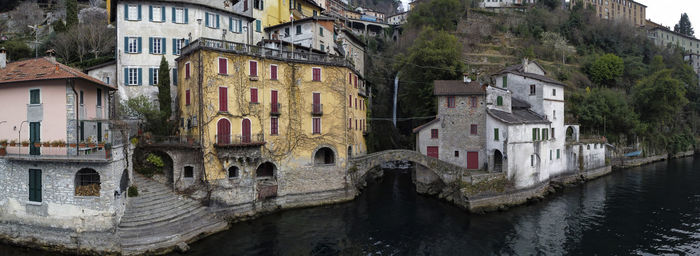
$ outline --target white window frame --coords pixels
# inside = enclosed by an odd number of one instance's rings
[[[320,82],[323,81],[322,68],[320,67],[312,67],[312,81],[316,81]],[[313,75],[313,71],[316,69],[320,70],[319,71],[319,80],[314,80]]]
[[[224,57],[218,57],[216,60],[217,70],[217,74],[222,75],[228,75],[228,58]],[[221,73],[220,70],[220,60],[222,59],[226,60],[226,68],[225,73]]]
[[[151,6],[152,10],[152,14],[151,12],[152,18],[152,22],[164,22],[164,20],[161,20],[163,16],[164,11],[164,6]],[[160,10],[159,11],[156,15],[156,9]]]
[[[139,5],[131,4],[130,4],[125,7],[129,10],[127,10],[129,16],[127,20],[132,21],[139,21],[138,12]]]
[[[184,44],[185,39],[176,39],[175,42],[175,51],[174,55],[180,55],[181,53],[181,49]]]
[[[313,117],[312,120],[312,134],[316,135],[317,134],[319,135],[322,134],[322,118],[320,117]],[[316,133],[314,131],[314,120],[317,119],[319,120],[319,129],[318,133]]]
[[[205,15],[209,16],[209,24],[205,24],[206,27],[211,28],[216,28],[216,14],[214,13],[206,12]]]
[[[274,80],[279,80],[279,66],[275,64],[270,64],[270,80],[273,80],[272,77],[272,68],[273,66],[276,67],[275,74],[276,72],[276,78]]]
[[[138,69],[136,68],[127,68],[128,76],[127,86],[128,85],[138,85]],[[133,78],[132,76],[133,74]]]
[[[175,23],[180,24],[184,24],[185,22],[185,9],[180,7],[175,7]]]
[[[158,85],[159,71],[159,67],[152,67],[153,72],[152,82],[153,80],[153,85],[156,86]]]
[[[127,37],[128,39],[127,41],[128,45],[126,46],[127,50],[127,53],[133,53],[131,54],[138,53],[138,38],[136,37]]]
[[[164,38],[160,37],[153,37],[152,40],[152,45],[151,47],[153,51],[153,54],[164,54],[164,49],[163,44]]]

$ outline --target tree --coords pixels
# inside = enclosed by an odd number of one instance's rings
[[[623,74],[624,70],[624,63],[623,59],[613,54],[605,54],[594,61],[588,71],[590,77],[593,82],[599,85],[606,85],[610,86],[618,78]]]
[[[415,9],[410,12],[408,19],[408,27],[419,28],[426,26],[430,26],[438,30],[445,30],[452,31],[456,29],[459,21],[464,13],[464,4],[459,0],[432,0],[432,1],[421,3],[416,6]]]
[[[680,112],[688,102],[685,96],[685,90],[682,82],[676,79],[671,76],[672,70],[668,69],[664,69],[659,71],[648,77],[640,81],[633,89],[633,94],[634,104],[637,111],[641,115],[641,119],[650,123],[658,123],[669,122],[679,115]]]
[[[561,4],[561,0],[543,0],[538,2],[540,3],[546,7],[547,7],[551,10],[553,10],[560,6]]]
[[[165,120],[169,119],[171,115],[171,104],[170,85],[169,66],[164,56],[161,59],[161,61],[158,73],[158,97],[160,110]]]
[[[40,24],[44,18],[44,12],[36,2],[27,1],[22,3],[10,13],[10,20],[8,24],[9,29],[15,32],[20,34],[27,35],[33,32],[33,30],[27,26],[32,26]]]
[[[462,46],[454,35],[452,35],[445,31],[437,31],[429,27],[422,31],[413,45],[409,50],[410,54],[402,61],[401,76],[401,81],[407,81],[402,83],[400,92],[402,113],[412,116],[423,116],[432,115],[436,112],[435,103],[435,99],[433,95],[433,81],[444,79],[455,79],[459,78],[464,67],[461,58]]]
[[[65,1],[66,13],[66,26],[70,29],[73,25],[78,24],[78,11],[77,0],[67,0]]]
[[[556,53],[561,52],[562,56],[562,64],[565,64],[567,54],[574,53],[575,49],[569,45],[567,40],[559,34],[554,32],[543,32],[541,35],[541,40],[543,45],[549,49],[554,49]]]
[[[694,36],[694,30],[692,26],[688,16],[687,13],[683,13],[680,18],[679,23],[674,26],[674,32],[676,32],[692,37]]]
[[[567,110],[575,116],[577,121],[581,124],[582,128],[590,131],[594,130],[615,142],[621,135],[635,136],[640,128],[639,116],[628,102],[624,93],[605,88],[595,88],[589,92],[572,92],[567,102]]]
[[[7,52],[7,56],[8,60],[17,60],[27,58],[34,57],[34,52],[27,44],[22,41],[18,40],[10,40],[8,41],[0,42],[0,48],[4,47]]]

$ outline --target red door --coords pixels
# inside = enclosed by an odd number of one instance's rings
[[[244,143],[250,143],[251,141],[251,123],[249,119],[243,119],[242,124],[242,135],[241,142]]]
[[[478,152],[467,152],[467,169],[478,169],[479,164],[478,163]]]
[[[434,158],[439,159],[439,147],[435,146],[428,146],[427,149],[427,155]]]
[[[217,126],[217,143],[220,144],[230,144],[230,122],[226,119],[222,119],[218,121]]]
[[[278,104],[278,91],[273,91],[275,90],[271,91],[271,112],[275,113],[279,113]]]

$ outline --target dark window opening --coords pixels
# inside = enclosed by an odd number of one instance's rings
[[[256,177],[272,177],[274,176],[274,172],[276,168],[275,165],[269,162],[266,162],[262,164],[256,169]]]
[[[334,164],[335,162],[335,158],[333,150],[327,147],[323,147],[318,150],[315,154],[314,159],[314,163],[315,165],[324,164]]]
[[[239,168],[235,166],[232,166],[228,168],[228,178],[237,178],[239,175]]]
[[[101,187],[100,182],[100,175],[93,169],[86,168],[80,170],[76,173],[75,182],[75,196],[99,196]]]
[[[194,174],[194,167],[190,166],[185,166],[184,169],[184,178],[193,178]]]

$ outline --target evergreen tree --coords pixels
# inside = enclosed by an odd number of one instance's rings
[[[158,98],[159,102],[160,110],[163,116],[163,120],[168,120],[170,117],[172,112],[171,107],[170,83],[169,70],[169,66],[165,58],[162,57],[158,73]]]
[[[694,36],[694,30],[687,14],[688,13],[683,13],[680,18],[679,23],[674,26],[674,32],[676,32],[689,36]]]
[[[78,11],[77,0],[66,0],[65,4],[66,12],[66,27],[69,28],[78,23]]]

